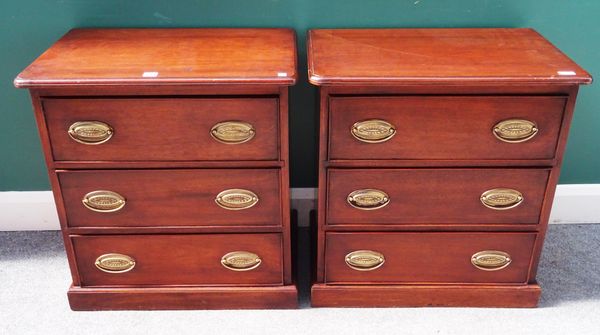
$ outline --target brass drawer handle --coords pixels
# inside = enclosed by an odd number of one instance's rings
[[[483,205],[489,208],[496,210],[505,210],[517,207],[523,202],[524,198],[522,194],[518,191],[513,189],[503,188],[497,188],[486,191],[481,195],[480,199]]]
[[[114,212],[118,211],[124,207],[126,203],[126,199],[118,193],[112,191],[102,190],[98,190],[96,191],[90,192],[85,195],[82,200],[83,205],[87,208],[93,211],[106,213],[109,212]]]
[[[376,210],[384,207],[389,204],[390,200],[389,196],[384,192],[380,190],[374,189],[362,189],[360,190],[356,190],[350,193],[347,198],[347,202],[353,207],[362,210]]]
[[[233,271],[249,271],[255,269],[260,266],[262,262],[261,258],[257,255],[253,253],[246,251],[234,251],[224,255],[221,260],[221,264],[226,268]]]
[[[386,121],[377,119],[373,119],[371,120],[367,120],[354,123],[351,129],[351,133],[357,140],[368,143],[380,143],[385,142],[389,140],[396,134],[396,130],[394,126],[390,123]]]
[[[79,143],[90,145],[98,145],[106,142],[112,137],[114,133],[113,128],[109,125],[103,122],[97,121],[80,121],[72,124],[69,128],[68,133],[71,139]]]
[[[478,252],[472,255],[471,259],[471,263],[477,268],[481,270],[488,271],[495,271],[500,270],[506,268],[510,264],[512,260],[509,254],[505,252],[493,250],[487,250]]]
[[[95,262],[95,266],[100,270],[104,272],[111,273],[124,273],[132,270],[136,266],[136,261],[131,257],[123,254],[113,253],[108,253],[110,254],[105,254],[98,257]]]
[[[221,207],[228,210],[241,210],[248,209],[254,206],[258,203],[259,199],[257,195],[251,191],[242,189],[229,189],[219,193],[214,201]]]
[[[376,269],[380,267],[384,264],[385,260],[384,255],[378,252],[370,250],[358,250],[350,253],[346,255],[345,260],[346,264],[351,268],[358,271],[371,271]]]
[[[210,133],[213,138],[217,141],[221,143],[228,144],[239,144],[244,143],[251,140],[255,135],[255,131],[254,127],[250,124],[245,122],[237,121],[226,121],[219,123],[215,124],[211,129]]]
[[[534,122],[522,119],[507,119],[509,120],[504,120],[496,124],[493,128],[493,133],[495,137],[502,141],[509,143],[519,143],[527,141],[533,138],[538,132],[537,126]]]

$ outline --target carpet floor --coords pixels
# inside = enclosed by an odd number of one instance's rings
[[[354,309],[309,308],[309,276],[302,276],[298,279],[300,287],[300,310],[180,311],[149,311],[73,312],[69,309],[66,294],[70,276],[59,232],[52,231],[34,232],[0,232],[0,334],[238,334],[425,334],[600,334],[600,225],[551,225],[549,231],[537,279],[543,289],[540,307],[536,309],[430,308]],[[309,273],[308,254],[308,230],[299,230],[300,255],[298,265],[300,273]]]

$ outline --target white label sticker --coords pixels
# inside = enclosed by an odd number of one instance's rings
[[[565,76],[572,76],[577,74],[573,71],[557,71],[558,75]]]
[[[277,75],[279,77],[287,77],[287,73],[285,72],[278,72]]]
[[[148,78],[153,78],[158,77],[159,72],[146,71],[148,72],[143,72],[143,75],[141,76]]]

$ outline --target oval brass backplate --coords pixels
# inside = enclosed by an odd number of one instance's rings
[[[384,255],[378,252],[370,250],[358,250],[350,253],[346,255],[345,260],[346,264],[351,268],[358,271],[371,271],[376,269],[380,267],[384,264],[385,260]]]
[[[360,141],[368,143],[381,143],[389,140],[396,134],[396,130],[394,126],[390,123],[386,121],[378,119],[374,119],[370,120],[367,120],[354,123],[351,129],[351,133],[353,137]]]
[[[471,259],[471,263],[477,268],[486,271],[496,271],[505,268],[510,264],[512,260],[509,254],[505,252],[493,250],[487,250],[478,252],[472,255]]]
[[[350,193],[347,198],[347,202],[353,207],[362,210],[374,210],[382,208],[389,204],[390,200],[389,196],[384,192],[380,190],[374,189],[362,189],[360,190],[356,190]]]
[[[112,127],[104,122],[96,121],[80,121],[72,124],[68,130],[68,135],[76,142],[88,145],[98,145],[106,142],[113,136],[114,132]]]
[[[493,128],[493,133],[495,137],[502,141],[509,143],[519,143],[527,141],[533,138],[538,132],[537,126],[534,122],[522,119],[507,119],[509,120],[504,120],[496,124]]]
[[[259,199],[257,195],[251,191],[242,189],[230,189],[223,191],[216,196],[215,202],[221,207],[228,210],[241,210],[248,209],[254,206],[258,203]]]
[[[259,266],[262,262],[261,258],[257,255],[253,253],[246,251],[234,251],[224,255],[221,260],[221,264],[226,268],[233,271],[247,271],[255,269]]]
[[[82,202],[85,207],[93,211],[106,213],[109,212],[115,212],[120,210],[124,207],[126,203],[126,199],[121,195],[117,193],[112,191],[102,190],[98,190],[87,193],[83,198]]]
[[[523,202],[524,198],[520,192],[513,189],[503,188],[498,188],[486,191],[481,195],[480,199],[483,205],[489,208],[496,210],[505,210],[517,207]]]
[[[108,253],[110,254],[105,254],[98,257],[95,262],[95,266],[100,270],[104,272],[111,273],[122,273],[130,271],[135,267],[136,261],[131,257],[123,254],[113,253]]]
[[[245,122],[237,121],[227,121],[218,123],[212,127],[210,133],[213,138],[217,141],[226,144],[239,144],[244,143],[251,140],[255,135],[255,131],[254,127],[250,124]]]

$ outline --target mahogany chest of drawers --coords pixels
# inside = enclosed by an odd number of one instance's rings
[[[320,87],[320,151],[316,281],[312,288],[312,306],[477,306],[536,307],[541,291],[535,278],[579,84],[591,83],[589,75],[532,29],[359,29],[353,30],[311,30],[308,37],[309,80]]]
[[[291,277],[288,138],[288,87],[296,81],[296,52],[294,31],[285,29],[77,29],[69,32],[18,76],[14,85],[30,90],[60,220],[73,281],[67,295],[73,310],[122,309],[283,308],[294,308],[297,304],[297,292]]]

